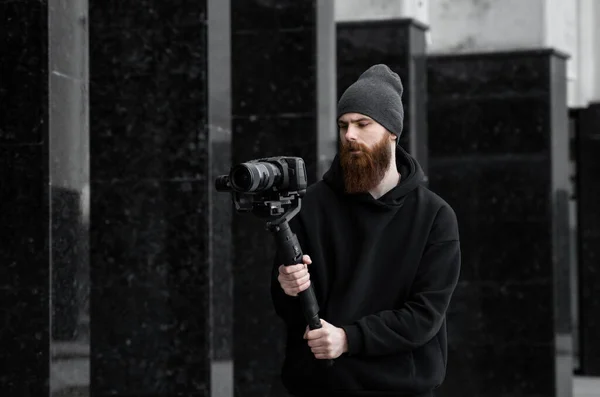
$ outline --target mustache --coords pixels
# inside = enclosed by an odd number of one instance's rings
[[[369,150],[366,145],[356,142],[351,141],[346,143],[345,143],[342,148],[345,152],[356,150],[367,153],[369,152]]]

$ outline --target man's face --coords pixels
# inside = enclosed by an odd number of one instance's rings
[[[340,134],[340,160],[344,175],[345,185],[347,193],[356,193],[367,192],[374,188],[380,183],[389,167],[392,156],[392,151],[395,144],[395,136],[387,131],[383,126],[366,116],[356,113],[349,113],[340,117],[338,123]]]

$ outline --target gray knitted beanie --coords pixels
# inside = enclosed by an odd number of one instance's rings
[[[366,115],[380,124],[397,137],[397,145],[403,130],[404,112],[402,101],[403,87],[400,77],[387,66],[383,64],[376,64],[361,74],[357,81],[350,85],[342,95],[338,103],[337,118],[347,113],[358,113]]]

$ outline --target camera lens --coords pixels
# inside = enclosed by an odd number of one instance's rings
[[[238,190],[249,191],[252,186],[253,179],[251,172],[243,163],[242,165],[235,168],[232,172],[232,178],[231,176],[232,183]]]
[[[258,192],[270,189],[272,187],[280,183],[281,177],[281,172],[276,165],[266,162],[248,162],[237,165],[231,172],[231,183],[236,190],[244,192]]]

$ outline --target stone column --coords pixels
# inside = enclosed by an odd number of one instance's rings
[[[579,242],[578,248],[579,270],[579,323],[580,337],[579,350],[580,372],[588,376],[600,376],[600,342],[598,338],[600,331],[600,322],[598,314],[600,310],[600,210],[598,206],[600,199],[600,185],[598,181],[600,170],[600,97],[598,102],[593,103],[578,112],[578,124],[575,148],[576,153],[577,169],[578,232]]]
[[[427,175],[428,146],[427,141],[426,98],[427,88],[425,59],[427,24],[427,1],[384,1],[370,2],[337,0],[335,4],[337,33],[337,98],[341,96],[345,89],[357,79],[361,73],[374,64],[383,63],[399,74],[404,86],[403,102],[405,110],[404,128],[400,143],[407,151],[416,157]]]
[[[233,286],[234,276],[232,272],[233,258],[232,231],[232,207],[230,201],[214,188],[214,182],[217,177],[228,173],[230,169],[232,149],[231,93],[231,0],[208,0],[208,57],[207,61],[208,73],[208,149],[210,165],[207,188],[209,219],[209,245],[207,254],[208,270],[208,282],[203,286],[209,290],[208,337],[207,344],[210,363],[210,397],[234,397],[233,326]]]
[[[214,178],[228,169],[230,145],[229,108],[229,48],[228,37],[229,3],[221,0],[189,2],[116,2],[90,1],[90,61],[91,271],[91,393],[95,396],[200,396],[233,394],[231,359],[231,288],[229,208],[226,200],[215,192]]]
[[[597,336],[600,332],[600,322],[597,317],[600,310],[600,218],[598,210],[600,199],[600,192],[598,185],[600,138],[600,71],[598,67],[600,60],[600,27],[597,22],[600,18],[600,3],[589,0],[579,0],[579,14],[580,44],[582,56],[579,71],[580,81],[577,107],[572,111],[575,130],[574,158],[576,165],[577,233],[579,243],[577,247],[578,269],[578,282],[579,298],[577,302],[579,341],[578,345],[579,373],[589,376],[600,376],[600,342]]]
[[[90,376],[90,314],[89,211],[90,189],[89,146],[88,9],[87,0],[71,1],[68,6],[61,0],[49,1],[49,25],[50,45],[49,60],[51,71],[49,78],[50,107],[49,112],[49,129],[51,224],[50,232],[51,250],[51,372],[50,387],[52,396],[60,396],[69,393],[89,394]]]
[[[0,221],[2,225],[0,251],[0,362],[4,371],[0,375],[0,395],[49,395],[50,373],[50,254],[51,249],[50,228],[49,109],[49,77],[51,70],[48,60],[49,48],[48,2],[2,2],[0,6],[3,35],[2,66],[2,77],[0,81],[0,196]]]
[[[453,205],[459,221],[463,258],[461,278],[448,314],[449,350],[447,379],[438,392],[440,396],[484,395],[489,396],[571,396],[573,361],[570,307],[570,283],[568,203],[570,194],[567,92],[567,62],[558,39],[565,31],[550,8],[557,5],[546,1],[521,2],[517,1],[488,2],[433,0],[430,4],[431,52],[428,58],[428,102],[430,187]],[[561,30],[551,37],[545,27],[549,23]]]
[[[306,164],[309,184],[319,180],[333,158],[335,151],[334,86],[332,45],[333,35],[333,3],[328,0],[278,1],[264,1],[232,0],[232,121],[233,131],[232,164],[264,157],[285,155],[302,157]],[[275,316],[270,295],[270,277],[275,246],[273,236],[265,230],[265,222],[250,215],[234,215],[233,228],[234,253],[235,373],[236,392],[240,395],[262,397],[268,395],[271,387],[279,387],[279,375],[283,359],[285,335],[282,322]]]

